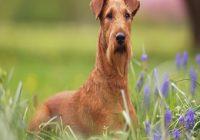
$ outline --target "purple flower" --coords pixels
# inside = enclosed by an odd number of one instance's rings
[[[200,66],[200,54],[197,54],[196,57],[196,61],[199,66]]]
[[[190,110],[189,108],[185,115],[185,125],[186,129],[190,130],[191,129],[194,127],[195,121],[195,111],[194,113],[193,109],[190,108]]]
[[[140,92],[144,84],[144,73],[142,71],[139,76],[139,78],[137,82],[136,87],[137,91]]]
[[[145,131],[148,137],[149,135],[150,137],[151,125],[149,121],[145,121]]]
[[[172,115],[170,110],[168,108],[165,113],[165,124],[167,127],[170,123],[172,119]]]
[[[184,116],[182,114],[179,118],[179,124],[182,125],[184,124]]]
[[[179,70],[182,64],[182,58],[180,53],[177,53],[176,56],[176,65]]]
[[[190,71],[190,90],[192,94],[193,96],[194,94],[196,89],[197,75],[196,70],[195,72],[194,68],[191,68]]]
[[[174,140],[179,140],[180,138],[180,131],[178,129],[174,129],[174,131],[172,132]]]
[[[170,84],[170,83],[168,75],[165,75],[163,81],[163,82],[161,86],[161,92],[165,98],[166,97],[167,97],[169,92]]]
[[[162,140],[162,137],[160,133],[159,132],[155,132],[153,138],[153,140]]]
[[[185,51],[183,54],[183,59],[182,57],[183,61],[182,59],[183,63],[182,61],[184,67],[186,67],[186,66],[188,62],[188,53]]]
[[[147,83],[144,87],[143,91],[144,93],[144,103],[147,108],[149,108],[150,102],[150,88],[148,84]]]
[[[144,62],[148,60],[148,55],[144,53],[143,55],[142,53],[141,60],[143,62]]]
[[[186,67],[188,62],[188,53],[186,51],[182,54],[184,55],[182,55],[179,53],[176,54],[176,65],[179,70],[182,66],[185,67]]]

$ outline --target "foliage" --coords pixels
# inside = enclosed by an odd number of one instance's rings
[[[74,89],[81,85],[87,76],[94,63],[95,46],[97,37],[93,35],[97,33],[97,28],[92,26],[56,25],[18,24],[11,25],[1,25],[0,46],[0,65],[8,69],[15,65],[15,74],[12,76],[12,71],[8,73],[0,69],[0,136],[2,140],[29,139],[36,137],[43,139],[79,139],[73,133],[70,128],[49,121],[46,125],[55,125],[55,130],[48,131],[44,131],[39,135],[30,135],[26,130],[29,118],[33,115],[28,101],[31,101],[30,96],[37,94],[38,99],[42,100],[51,94],[64,89]],[[177,122],[182,118],[184,124],[186,116],[189,125],[193,126],[193,115],[186,115],[190,107],[195,111],[195,129],[190,133],[198,139],[199,123],[199,84],[196,84],[196,75],[199,75],[200,66],[195,65],[190,71],[189,64],[194,63],[193,55],[191,60],[186,63],[187,53],[179,54],[177,69],[175,66],[175,62],[171,62],[172,55],[178,50],[180,50],[187,46],[188,36],[186,26],[176,26],[172,27],[167,25],[146,25],[136,23],[134,29],[134,35],[130,38],[134,38],[134,58],[132,63],[135,67],[131,67],[130,78],[130,86],[132,99],[137,111],[141,128],[137,130],[129,129],[128,133],[123,131],[117,132],[104,132],[103,136],[92,137],[91,139],[113,139],[113,137],[124,139],[138,139],[140,140],[154,137],[159,138],[165,134],[164,115],[169,113],[164,112],[168,108],[172,114],[167,117],[169,122],[168,127],[171,137],[178,136],[184,137],[184,133],[188,131]],[[150,56],[149,58],[145,52],[140,62],[134,59],[138,57],[143,43],[148,44],[147,51]],[[23,81],[23,95],[22,92],[22,85],[20,82],[16,94],[12,89],[16,87],[17,83],[21,78]],[[195,93],[190,95],[190,78],[193,79],[192,85],[194,85]],[[20,6],[16,3],[22,0],[16,0],[14,3],[8,0],[3,2],[11,6],[10,3],[14,6]],[[1,12],[1,15],[8,14],[12,17],[15,12],[11,13],[7,12]],[[166,93],[167,97],[162,97],[161,90]],[[2,10],[8,6],[2,4],[0,8]],[[153,80],[157,72],[157,83]],[[196,57],[197,64],[199,64],[199,56]],[[125,112],[124,114],[128,122],[128,116]],[[31,14],[29,9],[27,14]],[[163,63],[167,58],[167,62]],[[193,114],[190,110],[189,114]],[[157,130],[161,127],[161,131]],[[154,69],[157,64],[159,65]]]
[[[175,139],[199,139],[200,137],[200,102],[199,97],[200,85],[198,81],[199,79],[199,73],[200,71],[198,61],[196,63],[194,60],[188,65],[188,55],[185,51],[181,57],[176,57],[176,61],[172,64],[162,64],[155,68],[150,73],[146,66],[148,62],[148,59],[142,60],[141,67],[142,65],[142,70],[141,75],[138,76],[138,81],[134,82],[136,86],[136,90],[132,92],[134,96],[133,99],[137,107],[140,122],[143,122],[144,126],[144,129],[146,129],[146,135],[148,139],[153,139],[157,140],[174,138]],[[136,75],[132,69],[134,77]],[[176,63],[178,61],[181,63]],[[147,85],[149,85],[147,90]],[[141,112],[140,110],[145,110]]]
[[[26,128],[26,121],[25,123],[26,118],[26,114],[28,110],[27,101],[28,100],[22,100],[20,99],[22,92],[22,82],[20,82],[15,93],[12,93],[9,88],[8,85],[10,81],[12,76],[12,71],[8,76],[6,72],[0,69],[0,80],[1,78],[0,87],[0,126],[1,130],[0,132],[0,136],[2,140],[9,140],[24,139],[27,137],[27,133],[25,132]]]
[[[60,22],[67,21],[85,21],[92,18],[92,15],[89,9],[89,0],[75,1],[61,0],[57,1],[53,0],[41,0],[43,1],[37,0],[28,0],[30,1],[24,0],[14,0],[16,1],[8,0],[4,0],[0,1],[0,17],[1,21],[8,21],[27,22],[51,22],[62,21]]]
[[[200,72],[199,63],[195,64],[193,63],[194,66],[190,66],[187,59],[183,55],[182,59],[184,63],[178,63],[178,65],[172,64],[165,66],[160,65],[159,67],[155,68],[151,71],[147,66],[149,57],[145,57],[148,59],[141,59],[141,63],[134,59],[132,62],[131,66],[130,83],[136,86],[131,86],[132,96],[133,101],[136,108],[140,124],[140,128],[135,129],[130,122],[130,118],[126,106],[126,99],[124,98],[124,105],[125,109],[123,113],[129,129],[128,131],[110,132],[105,131],[102,136],[91,137],[90,140],[97,139],[104,140],[116,138],[121,139],[130,139],[134,140],[151,139],[155,140],[168,139],[200,139],[200,106],[199,93],[200,85],[198,81]],[[9,84],[12,76],[12,71],[8,74],[2,70],[0,70],[0,126],[1,130],[0,133],[1,139],[17,140],[18,139],[36,139],[34,138],[43,139],[58,140],[67,139],[79,139],[81,138],[73,133],[69,126],[64,127],[61,120],[60,123],[55,123],[53,118],[46,123],[42,124],[40,128],[44,128],[49,125],[54,125],[54,129],[47,131],[45,129],[39,134],[32,134],[27,132],[27,112],[29,108],[28,100],[20,99],[22,92],[22,83],[20,82],[14,95],[9,88]],[[142,76],[137,74],[135,72],[132,64],[136,67],[139,66],[142,72]],[[167,69],[174,66],[173,72]],[[122,91],[122,98],[124,96],[123,89]],[[164,68],[164,72],[162,72],[163,66]],[[138,75],[138,80],[135,76]]]

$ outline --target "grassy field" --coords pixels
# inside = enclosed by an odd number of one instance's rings
[[[96,44],[98,36],[98,25],[83,25],[61,24],[0,24],[0,67],[9,73],[13,73],[9,85],[3,84],[6,88],[6,92],[10,93],[9,96],[0,100],[8,111],[16,110],[15,106],[18,106],[20,111],[26,114],[26,108],[19,107],[24,104],[23,100],[27,100],[32,104],[33,97],[35,94],[39,102],[59,91],[76,89],[80,87],[87,78],[94,65],[96,50]],[[156,128],[157,124],[162,124],[162,117],[159,117],[164,114],[165,108],[157,106],[164,101],[173,112],[174,115],[173,122],[169,127],[171,132],[176,126],[177,118],[181,113],[185,113],[189,107],[199,110],[200,87],[197,87],[197,92],[194,97],[189,94],[189,88],[190,84],[189,80],[189,69],[192,64],[199,71],[194,58],[197,53],[191,50],[189,31],[186,25],[167,25],[134,23],[132,39],[134,56],[132,60],[132,68],[129,75],[130,81],[129,85],[132,95],[133,102],[136,108],[141,125],[146,120],[152,120],[152,134]],[[152,72],[155,67],[159,70],[159,76],[158,80],[161,84],[163,79],[163,74],[167,73],[169,74],[171,83],[176,83],[176,87],[171,87],[169,97],[165,99],[162,97],[158,99],[152,99],[149,111],[142,111],[144,108],[143,88],[140,92],[136,92],[135,88],[141,72],[144,68],[141,66],[140,57],[143,52],[143,47],[149,56],[148,65],[148,69],[145,73],[145,77],[146,85],[148,82],[153,93],[153,89]],[[177,52],[181,52],[188,51],[189,53],[189,62],[187,67],[183,70],[177,71],[175,63],[175,56]],[[26,128],[26,124],[21,125],[17,124],[14,126],[14,131],[20,131],[18,139],[26,137],[26,134],[21,129]],[[140,139],[147,139],[143,126],[136,135],[131,134],[131,138]],[[14,94],[19,81],[22,81],[23,85],[23,90],[22,94],[18,89],[15,96]],[[29,119],[29,115],[32,115],[32,111],[28,110],[28,115],[25,120],[25,122]],[[186,96],[180,96],[181,101],[176,95],[180,95],[180,89],[184,94]],[[17,103],[19,96],[22,96],[22,102]],[[16,114],[16,120],[20,118],[20,114]],[[48,135],[53,137],[49,139],[59,139],[52,135]],[[123,138],[130,134],[124,133],[123,133]],[[187,79],[183,82],[177,83],[175,82]],[[107,135],[100,139],[108,139]],[[10,109],[6,104],[11,104]],[[199,131],[195,131],[195,135],[197,135]],[[0,126],[1,124],[1,115],[0,117]],[[195,120],[197,120],[197,124],[200,117]],[[197,99],[194,103],[193,99]],[[182,128],[181,131],[186,132]],[[177,107],[181,108],[179,111]]]
[[[81,25],[59,24],[60,25],[39,24],[35,25],[19,24],[10,24],[6,25],[4,24],[0,26],[0,66],[8,71],[14,68],[14,74],[12,87],[15,87],[18,81],[22,80],[24,84],[24,96],[29,97],[34,94],[38,95],[39,99],[43,99],[50,94],[67,89],[77,89],[85,80],[93,67],[95,60],[97,37],[98,39],[98,26]],[[173,61],[175,53],[178,51],[188,50],[190,48],[188,30],[184,25],[171,26],[163,25],[140,25],[140,23],[136,23],[133,28],[133,34],[132,38],[134,55],[135,59],[140,59],[140,56],[144,47],[147,53],[151,55],[150,62],[150,66],[151,68],[165,61]]]

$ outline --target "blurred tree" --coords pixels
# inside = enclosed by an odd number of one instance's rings
[[[200,48],[200,0],[185,0],[186,6],[188,10],[189,16],[191,20],[191,23],[194,37],[195,45],[198,48]]]
[[[64,22],[62,21],[71,22],[88,22],[88,20],[92,19],[92,16],[88,13],[92,13],[89,10],[89,4],[90,0],[39,0],[0,0],[0,23],[1,21],[6,22],[6,21],[25,22]]]
[[[15,15],[15,14],[19,8],[19,7],[21,4],[22,0],[13,0],[15,1],[11,0],[0,0],[0,19],[1,19],[0,21],[8,21],[12,20]]]

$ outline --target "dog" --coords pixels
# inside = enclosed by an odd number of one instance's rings
[[[125,120],[121,112],[124,110],[123,99],[120,91],[124,89],[124,91],[129,113],[133,124],[137,127],[138,122],[135,110],[131,102],[130,96],[128,92],[128,66],[132,55],[131,36],[131,26],[133,18],[140,6],[139,1],[135,0],[92,0],[90,4],[92,10],[95,16],[100,22],[99,38],[98,40],[96,60],[95,66],[88,79],[80,89],[72,93],[68,92],[68,91],[56,94],[56,95],[50,98],[40,106],[36,111],[36,113],[29,125],[29,130],[33,132],[40,132],[40,124],[44,123],[55,116],[62,119],[63,124],[71,127],[73,131],[81,135],[88,136],[102,134],[105,130],[105,128],[110,131],[114,131],[123,129],[125,125]]]

